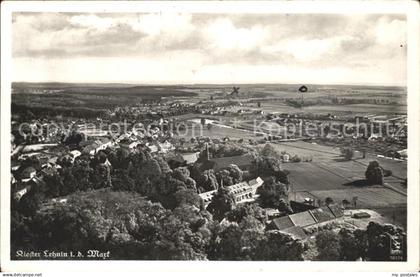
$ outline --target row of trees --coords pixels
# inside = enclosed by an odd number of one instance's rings
[[[71,251],[84,253],[89,249],[111,252],[111,259],[160,260],[203,260],[207,259],[222,260],[301,260],[305,248],[302,242],[278,231],[265,231],[266,216],[263,209],[255,204],[240,205],[228,212],[227,217],[230,220],[220,224],[204,209],[196,201],[177,193],[178,204],[171,210],[166,209],[160,204],[151,202],[136,192],[116,192],[109,189],[102,189],[88,192],[77,192],[67,197],[67,203],[43,204],[40,210],[32,217],[21,217],[16,212],[12,216],[12,258],[18,248],[29,251],[52,250]]]
[[[22,249],[29,251],[52,250],[72,251],[85,253],[89,249],[111,252],[111,259],[190,260],[303,260],[303,256],[310,246],[301,241],[281,232],[266,229],[267,214],[257,203],[239,205],[224,214],[226,219],[220,223],[213,220],[213,216],[194,200],[177,193],[178,205],[172,210],[165,209],[161,204],[151,202],[137,193],[129,192],[117,192],[106,189],[87,192],[78,192],[69,196],[66,203],[43,204],[40,210],[32,217],[24,217],[15,212],[11,218],[12,258],[16,254],[15,250]],[[406,260],[406,234],[403,230],[392,225],[383,225],[371,222],[365,230],[341,228],[338,232],[331,229],[318,232],[315,240],[317,252],[316,260],[333,261],[337,260],[352,261],[358,259],[376,261],[384,261],[393,260],[390,249],[400,249],[399,258]]]
[[[325,261],[354,261],[358,259],[374,261],[389,261],[394,259],[391,249],[399,249],[399,259],[406,260],[406,234],[404,230],[393,225],[388,224],[382,225],[374,222],[370,222],[366,229],[351,229],[343,228],[336,232],[332,230],[327,230],[319,232],[316,236],[316,245],[318,253],[317,259]]]
[[[111,187],[116,191],[134,191],[146,196],[151,200],[161,202],[165,208],[173,208],[176,204],[176,192],[181,191],[188,191],[192,198],[198,198],[197,193],[219,189],[220,185],[229,186],[241,182],[244,178],[244,173],[236,164],[216,173],[213,169],[202,171],[197,164],[187,167],[170,168],[164,156],[154,156],[146,149],[140,149],[134,152],[130,152],[126,149],[120,148],[115,150],[107,149],[96,154],[93,159],[88,155],[83,155],[77,158],[72,162],[70,158],[63,157],[57,161],[61,169],[44,176],[44,182],[33,186],[31,193],[27,193],[16,207],[23,215],[32,215],[42,200],[67,195],[76,192]],[[247,178],[260,176],[265,179],[264,189],[260,193],[263,206],[285,209],[287,205],[287,187],[288,181],[287,172],[281,170],[280,162],[273,157],[260,155],[255,158],[250,174]],[[30,158],[22,163],[23,167],[33,166],[37,171],[41,169],[38,160]]]

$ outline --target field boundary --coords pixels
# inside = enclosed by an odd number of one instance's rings
[[[386,188],[394,191],[407,197],[407,193],[404,192],[386,183],[385,183],[382,185]]]

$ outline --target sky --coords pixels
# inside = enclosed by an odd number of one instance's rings
[[[12,21],[12,81],[41,82],[45,81],[66,82],[92,82],[150,84],[275,83],[406,85],[406,18],[400,15],[278,14],[206,14],[176,13],[121,13],[117,14],[83,13],[14,13]]]

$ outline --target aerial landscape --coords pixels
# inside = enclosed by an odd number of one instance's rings
[[[234,74],[226,75],[224,80],[208,78],[189,80],[175,70],[169,70],[178,80],[161,81],[167,70],[163,64],[156,80],[140,74],[138,82],[120,79],[122,68],[90,69],[95,77],[62,68],[61,63],[70,67],[84,58],[108,60],[125,54],[110,51],[123,40],[131,42],[123,52],[135,51],[133,33],[137,30],[124,15],[93,15],[54,13],[32,14],[18,13],[13,20],[16,28],[34,28],[49,43],[25,45],[23,35],[15,37],[14,56],[19,73],[11,87],[11,260],[146,260],[315,261],[407,261],[407,89],[404,81],[388,83],[390,78],[385,58],[388,41],[367,30],[362,39],[357,31],[364,20],[371,26],[393,26],[404,20],[396,16],[369,16],[362,20],[327,16],[310,19],[299,18],[295,23],[303,38],[308,38],[309,29],[314,23],[326,39],[344,24],[357,33],[357,47],[341,36],[342,58],[352,54],[353,60],[339,60],[349,71],[342,75],[323,74],[325,79],[315,82],[305,73],[291,79],[255,77],[240,63],[229,61],[232,71],[246,72],[248,82]],[[237,41],[230,49],[220,48],[230,53],[219,66],[221,71],[230,58],[246,60],[251,66],[272,59],[253,53],[263,47],[243,50],[242,44],[249,41],[242,36],[234,37]],[[244,15],[245,21],[237,16],[216,15],[221,17],[224,25],[228,19],[241,35],[246,29],[251,32],[265,24],[267,30],[276,17],[266,22],[262,16]],[[323,70],[330,65],[319,61],[337,55],[330,63],[335,62],[339,56],[335,39],[329,53],[314,60],[307,55],[295,65]],[[375,83],[365,83],[371,65],[356,66],[356,62],[367,62],[370,51],[375,52]],[[213,15],[187,16],[188,25],[211,26]],[[140,39],[166,36],[165,28],[175,28],[163,23],[159,32],[139,33]],[[180,48],[209,47],[184,37],[185,41]],[[61,53],[55,48],[67,33],[71,33]],[[164,65],[173,66],[179,52],[172,53]],[[52,77],[45,78],[39,73],[41,61]],[[169,18],[180,24],[179,30],[190,30],[180,18]],[[155,40],[151,40],[161,54],[172,50],[173,45],[162,50]],[[380,44],[360,47],[373,36]],[[86,41],[74,39],[74,34],[87,33]],[[153,48],[138,44],[141,54]],[[336,29],[323,21],[338,22]],[[394,48],[399,52],[404,44],[399,42]],[[214,60],[221,59],[220,52],[215,51]],[[235,49],[246,52],[235,57]],[[114,75],[104,74],[105,70],[116,71]],[[198,41],[206,36],[194,34]],[[396,53],[396,61],[405,55]],[[383,85],[377,85],[380,78],[385,80]],[[84,60],[80,64],[91,66]],[[55,61],[63,56],[65,61]]]
[[[307,86],[308,92],[299,92],[299,85],[239,85],[239,91],[229,86],[150,86],[17,83],[13,84],[12,105],[12,170],[14,178],[12,184],[15,209],[21,220],[33,216],[36,238],[47,250],[63,244],[67,252],[82,241],[85,249],[120,247],[113,258],[150,259],[199,259],[211,255],[205,247],[216,247],[213,259],[311,259],[316,257],[318,234],[337,232],[337,239],[357,240],[355,231],[383,227],[368,224],[392,224],[395,232],[402,234],[406,226],[407,182],[407,133],[404,88],[395,87]],[[161,256],[141,249],[151,247],[148,232],[164,232],[170,221],[179,232],[190,232],[177,235],[187,249],[178,249],[177,242],[167,241],[175,250],[174,256]],[[289,257],[284,253],[274,253],[269,256],[248,256],[264,254],[224,248],[228,243],[264,243],[264,228],[269,236],[265,244],[284,236],[294,254]],[[288,126],[311,125],[318,127],[311,133],[287,130]],[[22,241],[23,226],[17,225],[12,237],[16,236],[16,248]],[[365,133],[355,128],[357,119],[371,127]],[[345,124],[354,124],[344,132],[327,130],[335,124],[340,131]],[[83,210],[103,205],[100,215]],[[163,217],[156,222],[147,222],[149,217],[158,212]],[[120,200],[124,204],[116,211],[108,205],[116,205]],[[119,245],[134,242],[136,250]],[[339,259],[332,253],[325,253],[327,259]],[[378,132],[380,126],[386,127],[388,122],[392,128]],[[62,227],[70,228],[64,236]],[[352,253],[350,260],[361,254]],[[218,243],[213,236],[221,236]],[[76,227],[80,219],[83,225]],[[146,234],[141,231],[151,228]]]

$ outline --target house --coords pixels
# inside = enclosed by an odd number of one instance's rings
[[[11,169],[12,171],[16,171],[20,168],[21,164],[20,162],[15,160],[11,160]]]
[[[140,144],[142,144],[140,142],[136,141],[133,142],[128,145],[129,150],[130,149],[134,149]]]
[[[299,226],[303,227],[315,224],[317,222],[315,218],[312,213],[309,212],[311,211],[306,211],[304,212],[298,213],[290,215],[289,216],[290,220],[292,221],[295,226]]]
[[[96,152],[96,150],[98,146],[95,142],[91,142],[90,144],[85,146],[82,151],[85,154],[94,155]]]
[[[67,203],[67,198],[55,198],[51,200],[53,203],[59,203],[63,204]]]
[[[285,216],[277,218],[276,218],[272,220],[270,224],[269,224],[271,229],[282,230],[292,227],[296,226],[289,216]]]
[[[130,136],[126,134],[123,134],[117,138],[116,141],[118,143],[125,139],[126,139]]]
[[[20,178],[22,182],[27,182],[29,181],[36,176],[36,171],[34,167],[29,166],[22,171],[20,175]]]
[[[257,190],[264,182],[260,177],[255,178],[257,179],[253,179],[248,182],[250,187],[252,188],[253,194],[256,194]]]
[[[13,172],[11,175],[11,184],[13,185],[17,183],[16,177],[15,179]]]
[[[264,208],[265,212],[268,217],[268,219],[279,218],[281,216],[281,212],[277,209],[271,208]]]
[[[45,186],[45,182],[41,179],[36,177],[33,177],[30,181],[26,182],[25,186],[17,191],[14,195],[14,198],[18,201],[35,186]]]
[[[175,149],[175,147],[168,141],[163,142],[165,143],[158,143],[158,146],[159,152],[166,153],[170,151]]]
[[[313,199],[306,197],[305,199],[304,197],[304,202],[290,201],[290,205],[292,210],[297,213],[306,211],[311,210],[317,208],[317,206],[315,206],[315,199]]]
[[[183,160],[187,165],[194,164],[198,159],[200,152],[194,152],[192,153],[185,153],[181,154],[181,156]]]
[[[249,200],[253,200],[254,191],[252,187],[246,182],[241,182],[239,183],[228,187],[229,191],[234,195],[236,203],[246,202]]]
[[[159,150],[157,146],[153,144],[149,144],[145,146],[150,150],[151,153],[155,153],[159,151]]]
[[[281,230],[281,232],[292,236],[295,239],[303,239],[307,236],[303,228],[299,226],[295,226]]]
[[[310,212],[315,219],[316,222],[323,222],[331,220],[335,218],[334,214],[332,212],[328,206],[324,206],[319,208],[311,210],[310,211]]]
[[[397,151],[397,153],[403,158],[407,158],[408,156],[408,154],[407,149],[403,149],[405,150]]]
[[[141,144],[141,142],[137,141],[130,142],[130,141],[127,143],[120,143],[120,146],[126,148],[130,150],[133,150],[137,148],[137,146]]]
[[[199,195],[203,200],[206,207],[207,207],[207,206],[211,201],[214,195],[216,194],[217,190],[211,190],[213,191],[203,192],[205,193],[200,193]]]
[[[15,200],[19,201],[30,189],[32,187],[28,186],[25,186],[24,188],[17,191],[14,195]]]
[[[236,203],[240,203],[254,201],[254,198],[256,195],[257,188],[263,184],[263,180],[259,177],[255,179],[248,182],[241,182],[237,184],[231,186],[225,187],[233,194]],[[205,206],[206,206],[211,202],[212,198],[217,191],[218,190],[211,190],[213,191],[205,192],[198,195],[203,199]]]
[[[48,162],[49,164],[54,165],[55,165],[58,159],[58,157],[56,156],[52,157],[48,160]]]
[[[108,159],[108,157],[103,164],[108,167],[112,166],[112,165]]]
[[[107,138],[99,138],[94,141],[87,141],[83,143],[83,145],[87,145],[83,148],[82,153],[93,155],[102,150],[104,150],[108,147],[112,145],[112,141]]]
[[[377,139],[381,138],[383,137],[379,134],[376,134],[372,133],[370,137],[367,139],[370,141],[375,140],[379,140]]]
[[[73,160],[73,161],[82,154],[81,153],[81,152],[77,150],[72,150],[74,151],[70,151],[70,155],[72,156]]]
[[[356,115],[354,118],[355,121],[358,122],[369,122],[369,120],[368,116],[364,115]]]
[[[96,140],[95,139],[95,143],[99,146],[96,148],[96,152],[101,151],[99,150],[104,150],[108,147],[112,145],[112,141],[107,138],[100,138]]]
[[[328,206],[317,208],[306,211],[293,214],[273,219],[269,224],[268,228],[287,232],[293,227],[297,227],[304,228],[321,223],[340,218],[344,215],[342,211],[337,205],[332,205]]]
[[[172,157],[168,160],[168,163],[172,169],[178,167],[190,165],[195,163],[198,159],[200,152],[194,152],[192,153],[179,153]]]

